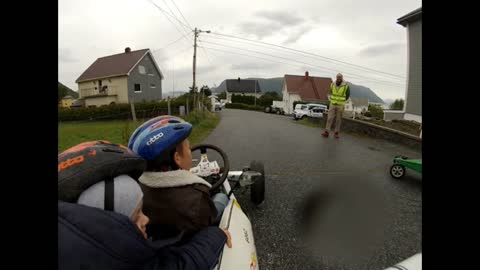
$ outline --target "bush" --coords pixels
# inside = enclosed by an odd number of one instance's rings
[[[371,117],[372,117],[380,119],[383,119],[384,115],[383,109],[378,105],[369,105],[368,108],[369,113],[370,111]]]
[[[232,94],[232,98],[231,99],[232,103],[240,103],[250,105],[254,105],[255,101],[255,97],[251,96],[240,95]]]
[[[257,111],[263,111],[263,108],[264,107],[256,105],[258,106],[249,105],[238,103],[228,103],[224,106],[227,108],[236,109],[250,110]]]
[[[58,108],[58,121],[71,121],[94,120],[104,120],[127,119],[131,119],[131,108],[130,104],[114,104],[93,108],[74,108],[76,109],[62,108]],[[157,117],[159,115],[164,115],[168,113],[168,105],[167,101],[149,101],[145,102],[135,103],[135,109],[137,119]],[[186,97],[180,97],[171,101],[171,114],[175,115],[179,115],[179,106],[186,106]],[[193,100],[190,96],[189,99],[189,110],[192,111]],[[210,100],[206,99],[205,103],[207,107],[210,107]]]

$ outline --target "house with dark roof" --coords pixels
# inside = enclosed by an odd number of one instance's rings
[[[408,45],[407,56],[407,79],[406,86],[404,107],[402,111],[384,111],[384,119],[387,120],[399,119],[412,120],[421,123],[422,121],[422,9],[421,7],[403,16],[397,20],[397,23],[406,28]]]
[[[291,114],[294,108],[293,104],[297,101],[323,102],[328,100],[328,95],[330,86],[332,82],[332,78],[310,76],[308,71],[303,75],[293,75],[285,74],[283,82],[282,91],[284,107],[283,108],[286,114]]]
[[[80,98],[83,100],[86,107],[94,107],[103,105],[123,103],[128,103],[140,101],[160,100],[162,97],[162,85],[163,75],[155,61],[149,49],[145,49],[132,51],[127,47],[123,53],[107,56],[99,58],[84,71],[76,81]]]
[[[253,96],[257,96],[258,99],[261,95],[261,89],[258,80],[243,79],[237,78],[239,79],[227,79],[226,82],[226,96],[227,102],[231,103],[231,98],[233,94],[238,95]]]

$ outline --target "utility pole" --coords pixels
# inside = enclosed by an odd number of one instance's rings
[[[198,32],[197,28],[195,28],[194,33],[194,45],[193,64],[193,82],[192,86],[193,100],[193,109],[195,109],[196,105],[195,91],[196,83],[196,56],[197,42]]]
[[[212,32],[210,30],[206,31],[203,31],[200,29],[195,28],[194,31],[194,45],[193,64],[193,82],[192,86],[193,98],[193,108],[192,109],[199,107],[199,97],[196,97],[196,56],[197,44],[197,40],[199,33],[208,33]]]

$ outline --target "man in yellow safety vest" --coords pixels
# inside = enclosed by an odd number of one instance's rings
[[[337,74],[335,83],[332,82],[330,86],[330,92],[329,96],[330,104],[328,112],[328,117],[327,122],[326,129],[322,136],[327,137],[329,136],[329,131],[332,131],[331,127],[335,118],[335,132],[334,134],[335,138],[339,138],[338,131],[339,133],[345,101],[350,97],[350,90],[349,85],[343,80],[343,76],[340,72],[339,74]]]

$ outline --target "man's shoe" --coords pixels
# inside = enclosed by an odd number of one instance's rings
[[[334,135],[334,136],[337,140],[339,137],[338,132],[335,132]]]
[[[326,131],[320,135],[324,136],[322,137],[328,138],[329,136],[329,135],[328,131]]]

